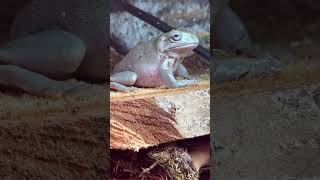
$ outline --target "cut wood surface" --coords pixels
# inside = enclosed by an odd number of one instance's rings
[[[183,139],[206,135],[210,133],[209,123],[210,121],[210,111],[209,82],[202,82],[194,85],[181,88],[171,89],[143,89],[129,93],[121,93],[111,92],[110,117],[110,145],[111,149],[119,149],[124,150],[128,149],[133,150],[138,150],[142,148],[146,148],[160,144]]]
[[[183,87],[179,88],[167,89],[169,88],[140,88],[139,90],[131,92],[126,93],[120,92],[111,92],[110,96],[112,102],[117,101],[127,101],[137,99],[141,99],[150,97],[154,97],[168,94],[172,94],[183,93],[188,91],[192,91],[204,89],[209,88],[210,84],[210,82],[208,81],[201,81],[199,83]]]

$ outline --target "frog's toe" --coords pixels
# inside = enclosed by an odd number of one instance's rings
[[[199,81],[195,79],[184,79],[182,80],[178,80],[178,81],[175,87],[177,88],[178,87],[183,87],[189,85],[198,83]]]
[[[199,80],[193,79],[189,79],[191,80],[187,80],[189,81],[188,84],[195,84],[199,82]]]
[[[56,86],[44,91],[44,96],[53,97],[61,97],[66,96],[71,94],[75,94],[81,92],[87,92],[86,90],[94,86],[90,84],[85,82],[73,80],[69,80],[71,81],[66,81],[58,82],[60,83]]]
[[[110,88],[113,90],[115,90],[119,92],[132,92],[139,88],[137,88],[133,86],[126,86],[122,84],[115,82],[110,82]]]
[[[68,94],[73,93],[81,92],[90,88],[94,86],[93,85],[85,82],[77,81],[79,82],[74,82],[69,85],[69,87],[68,87],[64,90],[64,94]]]
[[[132,86],[130,88],[129,86],[126,90],[126,91],[123,92],[135,92],[139,90],[139,88]]]
[[[194,84],[198,83],[198,80],[194,79],[192,80],[181,80],[181,84],[183,84],[185,86]]]
[[[132,87],[125,87],[127,88],[117,89],[118,92],[128,93],[131,92],[135,92],[140,88]]]

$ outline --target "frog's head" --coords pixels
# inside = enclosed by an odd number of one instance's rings
[[[190,33],[177,30],[172,30],[172,31],[162,34],[157,40],[157,48],[159,51],[161,53],[174,58],[178,58],[187,56],[194,49],[199,45],[199,41],[196,35]]]

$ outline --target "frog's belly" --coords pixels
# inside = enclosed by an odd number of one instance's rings
[[[135,68],[134,72],[136,72],[137,76],[137,81],[135,82],[135,86],[140,87],[158,87],[163,85],[160,74],[159,67],[155,66],[156,67],[152,67],[148,66],[150,67],[141,67]]]

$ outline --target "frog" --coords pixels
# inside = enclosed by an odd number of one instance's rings
[[[128,92],[137,90],[137,88],[154,88],[158,87],[177,88],[193,84],[197,82],[192,76],[190,76],[186,68],[182,63],[183,59],[187,56],[191,54],[193,50],[199,45],[199,39],[195,34],[181,30],[174,29],[165,33],[164,33],[157,37],[148,41],[140,43],[132,49],[129,52],[120,62],[116,64],[110,77],[110,89],[122,92]],[[184,78],[182,79],[177,79],[176,77]]]
[[[83,89],[90,88],[90,84],[83,81],[79,81],[75,79],[75,72],[82,62],[85,56],[87,47],[83,41],[77,36],[69,32],[58,30],[54,30],[50,31],[44,31],[13,40],[0,47],[0,86],[8,87],[12,87],[35,96],[54,97],[60,97],[67,94],[80,91]]]
[[[108,47],[106,34],[107,30],[105,15],[107,5],[107,1],[103,0],[89,1],[91,0],[67,0],[69,1],[59,0],[54,1],[46,0],[33,0],[27,2],[22,6],[15,10],[14,17],[8,29],[5,41],[1,42],[0,51],[0,89],[7,88],[12,92],[12,88],[22,94],[44,97],[66,97],[73,94],[84,93],[92,88],[95,89],[108,83],[110,75],[109,64],[107,59],[108,55],[107,51]]]

